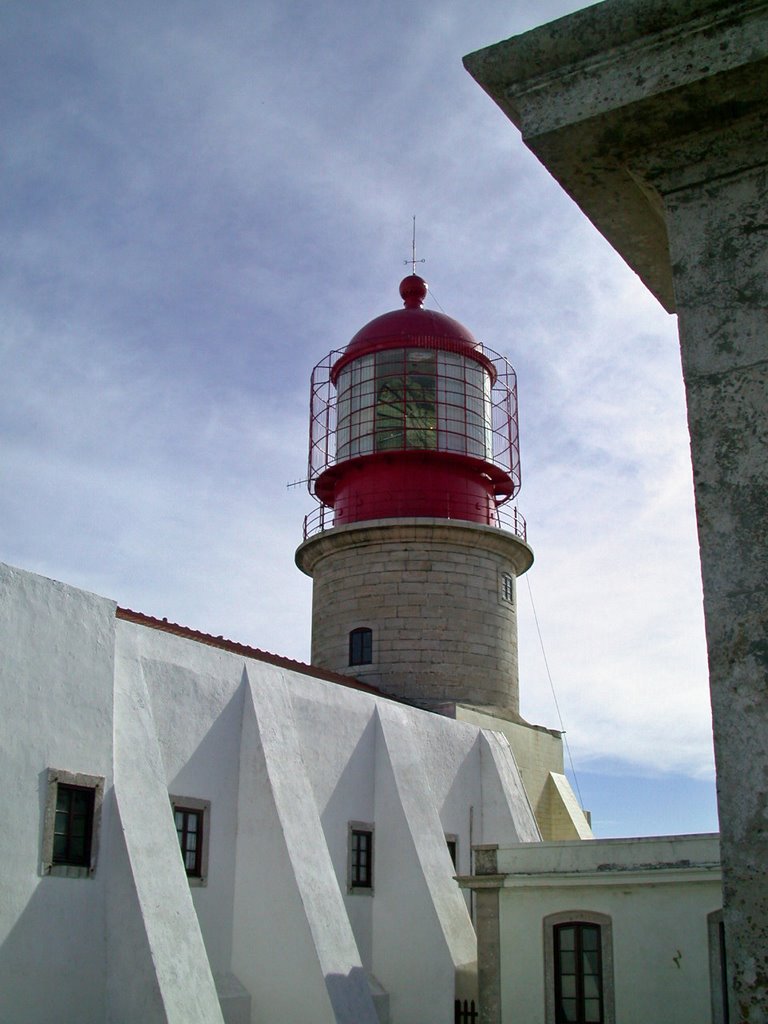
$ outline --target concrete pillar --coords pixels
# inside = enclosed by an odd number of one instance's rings
[[[701,556],[722,841],[725,922],[732,1022],[768,1022],[768,553],[768,73],[768,7],[760,0],[608,0],[601,4],[468,57],[465,66],[522,131],[524,140],[668,310],[678,314],[688,411]]]
[[[497,844],[473,845],[475,860],[475,875],[458,878],[460,886],[473,890],[475,902],[475,921],[478,955],[479,1024],[502,1024],[501,981],[501,963],[499,909],[500,890],[506,876],[497,872]]]
[[[768,691],[768,336],[765,239],[768,226],[768,182],[765,167],[721,181],[692,186],[669,196],[666,203],[675,276],[700,540],[723,857],[727,944],[735,989],[731,1020],[768,1020]]]

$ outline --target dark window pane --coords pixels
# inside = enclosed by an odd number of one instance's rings
[[[586,975],[584,979],[584,996],[588,999],[599,999],[600,994],[598,977],[593,975]]]
[[[600,1024],[601,1020],[600,1005],[600,999],[585,999],[584,1016],[584,1020],[585,1024]]]
[[[599,967],[599,954],[597,950],[585,951],[583,954],[583,970],[585,974],[597,974]]]
[[[448,839],[446,840],[449,853],[452,863],[455,869],[457,866],[457,841],[453,839]]]
[[[726,944],[724,923],[721,919],[718,924],[718,931],[720,962],[721,999],[722,1003],[722,1017],[724,1024],[729,1024],[730,1018],[730,1014],[728,1002],[728,990],[726,970],[727,959],[726,956]]]
[[[601,942],[599,925],[575,923],[555,927],[553,932],[555,961],[555,1024],[603,1024],[602,1005]]]
[[[373,837],[372,832],[365,830],[352,830],[350,838],[350,883],[356,887],[372,887],[372,849]]]
[[[577,1022],[578,1020],[576,999],[562,999],[562,1015],[560,1019],[565,1022]]]
[[[599,930],[597,927],[587,926],[582,926],[582,948],[585,950],[595,950],[599,949]]]
[[[81,790],[79,791],[75,791],[72,795],[72,808],[75,813],[84,814],[89,806],[89,801],[88,796],[90,795]]]
[[[564,975],[561,980],[561,989],[563,997],[572,998],[576,997],[576,975]]]
[[[176,808],[174,814],[175,823],[184,865],[188,877],[201,877],[202,868],[201,847],[198,837],[203,827],[203,811],[198,809]]]
[[[90,858],[95,790],[85,787],[78,787],[59,783],[57,787],[52,858],[55,864],[65,864],[77,866],[89,866]]]
[[[560,960],[560,974],[574,974],[576,969],[575,953],[571,952],[562,952]]]
[[[359,628],[351,631],[349,637],[349,663],[351,666],[355,665],[372,664],[372,631],[368,628]]]

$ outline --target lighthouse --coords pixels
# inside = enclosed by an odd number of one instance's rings
[[[533,564],[524,521],[509,503],[520,487],[516,376],[506,359],[476,340],[464,326],[447,315],[423,308],[429,286],[420,276],[411,273],[399,285],[403,307],[376,317],[359,331],[344,349],[333,351],[313,369],[311,387],[308,486],[319,507],[305,519],[304,538],[296,553],[297,566],[313,579],[312,663],[363,680],[386,692],[429,708],[455,703],[494,707],[519,715],[516,579]]]

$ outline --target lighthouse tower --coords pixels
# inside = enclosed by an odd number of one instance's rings
[[[430,707],[453,702],[501,708],[519,714],[515,580],[532,565],[533,554],[525,539],[525,524],[515,511],[503,508],[519,490],[520,474],[515,372],[505,359],[479,343],[463,325],[445,315],[423,308],[428,284],[413,273],[399,285],[404,307],[378,317],[363,327],[343,350],[331,352],[313,371],[311,391],[309,487],[320,506],[305,522],[305,537],[295,556],[299,568],[313,578],[312,663],[368,681],[383,691]]]

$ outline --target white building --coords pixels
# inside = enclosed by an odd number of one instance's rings
[[[505,875],[569,871],[551,841],[562,840],[581,866],[591,831],[563,773],[560,734],[522,721],[518,707],[515,580],[533,561],[519,517],[505,531],[496,511],[519,485],[513,370],[491,359],[461,324],[420,308],[427,285],[415,276],[403,282],[406,308],[376,319],[327,364],[329,386],[347,389],[348,407],[324,391],[322,422],[342,424],[346,449],[333,455],[329,431],[313,438],[323,455],[312,485],[333,516],[305,535],[296,560],[316,581],[312,644],[319,667],[306,666],[119,608],[115,602],[0,564],[0,763],[5,781],[0,849],[0,1024],[266,1024],[376,1024],[449,1024],[455,1002],[477,998],[478,958],[473,916],[479,924],[481,1020],[543,1020],[515,986],[503,1004],[489,992],[488,975],[513,978],[519,949],[528,950],[526,981],[545,1000],[538,918],[586,906],[555,880],[504,931],[503,961],[487,942],[487,848],[475,866],[473,846],[510,848]],[[617,995],[643,977],[643,964],[630,954],[616,963],[616,1020],[638,1023]],[[631,952],[642,916],[618,914],[614,934]],[[479,901],[456,885],[456,874],[469,877]],[[613,1020],[581,1014],[579,1024]]]
[[[476,874],[460,881],[476,895],[481,992],[484,1021],[524,1021],[528,1024],[556,1024],[561,1021],[639,1024],[651,1020],[658,1024],[726,1024],[720,855],[718,835],[702,835],[564,842],[476,848]]]
[[[467,901],[455,884],[450,842],[460,871],[469,872],[471,843],[537,841],[539,832],[509,745],[499,734],[374,695],[349,680],[278,659],[116,609],[116,603],[4,565],[0,570],[0,720],[7,726],[1,758],[6,782],[2,830],[0,1016],[2,1023],[220,1021],[217,988],[226,1021],[377,1021],[417,1022],[450,1020],[455,994],[473,996],[475,941]],[[77,803],[79,793],[94,805],[90,851],[82,847],[77,833],[91,828]],[[178,820],[192,876],[185,873],[172,804],[191,817]],[[190,834],[202,837],[201,858],[195,858]]]

